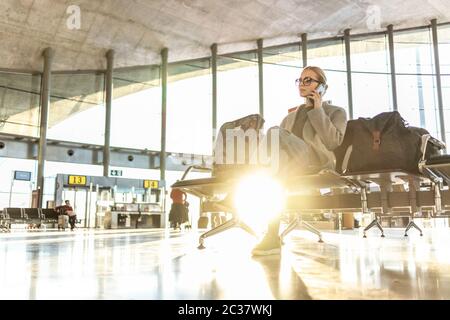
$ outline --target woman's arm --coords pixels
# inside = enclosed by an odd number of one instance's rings
[[[347,118],[345,110],[341,108],[338,109],[331,114],[331,117],[327,115],[322,107],[320,108],[316,108],[308,112],[308,116],[312,125],[324,144],[328,150],[332,151],[338,147],[342,143],[345,133],[347,122]]]

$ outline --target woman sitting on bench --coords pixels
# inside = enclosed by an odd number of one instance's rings
[[[320,67],[306,67],[303,71],[300,78],[296,80],[300,96],[305,98],[305,103],[290,110],[289,114],[285,117],[279,127],[270,128],[264,140],[271,136],[270,130],[279,130],[279,140],[280,150],[278,175],[288,176],[300,168],[309,168],[317,172],[323,169],[334,169],[336,160],[333,151],[342,143],[346,129],[347,117],[344,109],[324,102],[322,98],[328,88],[326,75]],[[268,231],[264,238],[252,251],[252,255],[264,255],[281,254],[281,244],[279,234],[280,217],[278,217],[269,224]]]

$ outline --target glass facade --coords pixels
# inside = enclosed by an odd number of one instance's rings
[[[308,50],[307,54],[308,58],[307,62],[308,66],[317,66],[321,68],[325,71],[327,78],[329,87],[325,96],[324,95],[324,100],[329,102],[334,105],[344,108],[348,111],[348,96],[345,49],[344,43],[344,39],[335,39],[337,40],[315,41],[308,44]]]
[[[80,142],[100,145],[104,145],[105,110],[104,99],[104,73],[75,73],[71,74],[65,73],[57,73],[52,75],[47,138],[52,139],[65,141]]]
[[[160,150],[161,142],[161,101],[160,70],[160,66],[142,66],[142,67],[115,69],[113,75],[113,96],[111,122],[111,137],[110,146],[139,149]]]
[[[394,32],[395,59],[397,79],[398,110],[405,120],[411,125],[425,128],[435,137],[440,138],[439,114],[438,109],[434,60],[431,30],[429,28],[421,30],[398,32]]]
[[[356,119],[360,117],[372,117],[380,113],[393,110],[392,97],[392,90],[390,70],[390,63],[388,41],[386,34],[380,36],[358,37],[351,37],[351,51],[352,83],[353,109],[353,117]]]
[[[212,120],[211,71],[210,58],[168,64],[167,152],[212,155]],[[160,65],[115,69],[113,75],[113,96],[111,130],[111,147],[159,150],[161,142],[161,98]],[[103,145],[104,141],[105,113],[105,85],[104,72],[80,72],[55,72],[52,76],[51,99],[49,114],[48,139]],[[431,29],[427,27],[415,30],[394,31],[396,73],[398,92],[398,108],[403,117],[412,125],[424,127],[440,138],[439,119]],[[354,118],[371,116],[393,109],[389,54],[387,35],[351,36],[351,58],[352,66]],[[218,128],[225,122],[250,114],[259,112],[259,97],[257,51],[218,55],[217,108],[217,122]],[[264,115],[266,128],[280,124],[289,109],[303,102],[294,83],[303,69],[301,43],[263,48],[264,78]],[[0,72],[0,132],[37,137],[39,133],[40,91],[41,75]],[[325,99],[348,110],[347,84],[344,39],[339,39],[313,40],[308,43],[307,64],[319,66],[325,70],[328,78],[329,88]],[[449,121],[450,71],[449,51],[450,43],[450,27],[444,24],[438,31],[442,73],[445,121]]]
[[[248,53],[239,53],[222,56],[218,56],[217,61],[217,130],[226,122],[237,119],[246,115],[259,113],[259,90],[258,75],[259,75],[256,50]]]
[[[39,137],[40,96],[41,76],[39,75],[0,72],[0,133],[7,133],[17,135]]]
[[[450,143],[450,25],[438,27],[438,33],[440,61],[441,72],[442,90],[443,97],[444,117],[446,136],[446,140],[447,144]]]
[[[298,88],[295,84],[295,79],[299,78],[303,68],[301,44],[293,44],[295,45],[282,46],[263,49],[263,60],[264,64],[263,68],[264,84],[264,108],[265,128],[267,129],[273,126],[278,126],[287,114],[289,109],[304,103],[299,94]]]
[[[168,80],[167,119],[166,150],[170,152],[212,155],[212,83],[210,59],[203,59],[189,62],[169,64],[168,69]]]

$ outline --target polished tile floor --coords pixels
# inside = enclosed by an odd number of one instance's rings
[[[240,230],[231,230],[206,240],[206,250],[197,250],[198,231],[175,232],[158,229],[128,231],[124,230],[59,232],[55,231],[39,232],[16,231],[9,234],[0,234],[0,299],[450,299],[450,229],[446,228],[426,229],[423,238],[415,231],[410,231],[410,238],[403,238],[402,229],[386,229],[386,238],[382,239],[377,231],[370,231],[368,239],[362,239],[360,230],[324,233],[325,243],[318,243],[316,238],[306,231],[298,230],[291,233],[286,240],[281,257],[271,257],[251,258],[250,251],[257,240]]]

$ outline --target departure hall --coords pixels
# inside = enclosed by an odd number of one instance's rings
[[[0,300],[450,300],[450,157],[447,145],[450,141],[450,3],[446,0],[92,0],[1,0],[0,5]],[[188,304],[181,312],[190,313]]]

